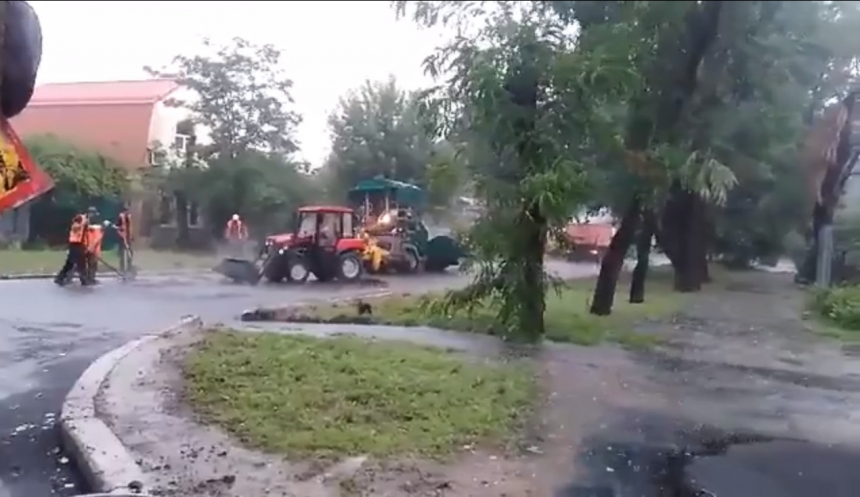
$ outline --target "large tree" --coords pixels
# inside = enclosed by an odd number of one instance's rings
[[[169,101],[169,105],[182,106],[192,111],[189,134],[195,139],[185,155],[172,155],[173,159],[161,176],[164,188],[175,194],[181,246],[183,235],[187,230],[185,211],[190,200],[199,202],[207,215],[207,219],[217,226],[233,212],[238,212],[267,226],[272,215],[262,216],[261,208],[281,208],[295,204],[305,178],[299,171],[306,167],[291,157],[299,149],[294,133],[301,119],[291,108],[293,101],[291,94],[292,81],[284,75],[280,63],[281,52],[271,45],[258,45],[236,37],[229,45],[216,45],[205,39],[201,55],[177,55],[166,69],[147,69],[155,76],[174,79],[192,94],[185,99]],[[276,196],[284,197],[281,203],[271,203],[271,194],[260,195],[249,192],[271,192],[273,185],[282,188]],[[210,140],[197,140],[195,130],[203,130]],[[258,204],[250,205],[257,198],[263,199]],[[225,193],[224,188],[233,188],[232,193]],[[264,182],[252,185],[248,182]]]
[[[230,45],[216,45],[204,39],[202,55],[177,55],[166,69],[146,69],[155,76],[174,79],[181,85],[193,92],[194,97],[171,102],[193,111],[195,123],[203,126],[210,135],[212,146],[199,151],[207,156],[211,154],[232,157],[249,150],[288,155],[298,150],[294,132],[301,119],[290,107],[293,102],[291,94],[292,80],[285,76],[280,65],[281,51],[271,45],[256,45],[242,38],[235,38]]]
[[[443,80],[441,85],[426,94],[425,103],[432,106],[442,135],[468,144],[466,162],[476,195],[485,203],[486,211],[472,228],[468,242],[478,271],[472,284],[462,291],[450,292],[446,306],[492,305],[497,310],[498,321],[509,335],[529,340],[541,339],[544,330],[543,319],[547,277],[544,272],[544,251],[548,236],[566,224],[570,215],[588,199],[584,181],[595,143],[610,147],[616,142],[610,122],[598,111],[606,102],[624,99],[628,54],[573,51],[574,39],[564,31],[564,22],[534,2],[413,2],[397,2],[400,14],[410,11],[416,21],[427,26],[444,21],[457,23],[458,37],[426,61],[428,71]]]
[[[598,41],[591,49],[610,50],[619,44],[632,47],[631,66],[640,77],[640,90],[626,107],[625,161],[609,161],[604,183],[613,193],[605,197],[621,216],[621,224],[602,266],[592,308],[595,314],[609,314],[623,257],[639,233],[641,248],[647,251],[653,233],[675,268],[677,290],[695,291],[708,279],[706,259],[714,235],[729,235],[717,205],[728,201],[735,215],[744,198],[755,198],[757,207],[765,204],[763,194],[775,187],[774,174],[798,174],[797,168],[787,168],[810,92],[838,79],[821,75],[824,68],[846,67],[847,56],[837,57],[820,36],[835,22],[846,22],[848,16],[834,14],[832,2],[550,2],[551,6],[579,23],[585,40]],[[648,257],[640,257],[630,300],[641,300]],[[746,182],[738,190],[730,191],[737,178]],[[770,213],[778,202],[769,197]],[[779,188],[789,196],[793,190],[787,186]],[[734,228],[734,238],[742,235]]]
[[[337,109],[329,118],[329,127],[332,138],[332,150],[325,164],[327,178],[331,181],[331,189],[334,196],[340,196],[358,181],[378,176],[425,185],[428,167],[435,153],[434,136],[419,112],[415,95],[399,88],[392,78],[384,82],[367,82],[341,99]]]

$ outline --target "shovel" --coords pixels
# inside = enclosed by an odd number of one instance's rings
[[[255,263],[246,259],[234,258],[224,258],[218,265],[213,268],[213,271],[222,275],[238,283],[249,284],[254,285],[258,283],[261,278],[261,272]]]

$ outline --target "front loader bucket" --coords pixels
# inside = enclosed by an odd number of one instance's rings
[[[245,259],[231,258],[224,258],[218,265],[213,268],[214,271],[238,283],[249,284],[254,285],[258,283],[261,277],[260,269],[253,262]]]

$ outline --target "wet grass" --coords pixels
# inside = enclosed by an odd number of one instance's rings
[[[40,250],[0,249],[0,276],[9,276],[38,273],[47,274],[55,273],[62,265],[66,256],[66,251],[45,249]],[[170,251],[157,251],[149,249],[135,250],[135,266],[144,270],[206,269],[213,267],[217,262],[215,255],[186,253]],[[103,251],[103,259],[112,266],[119,267],[117,250]],[[110,272],[108,268],[102,267],[99,272]]]
[[[645,320],[660,319],[672,315],[680,308],[682,296],[672,291],[670,277],[662,272],[654,271],[653,277],[649,278],[645,303],[631,305],[628,300],[629,277],[625,275],[619,281],[613,312],[610,316],[600,317],[588,313],[596,278],[569,280],[559,294],[552,292],[548,295],[545,318],[546,336],[549,340],[584,345],[594,345],[605,341],[609,341],[635,348],[646,348],[660,341],[657,336],[634,331],[635,324]],[[359,322],[411,326],[428,326],[452,330],[495,335],[498,329],[492,309],[486,306],[476,309],[472,314],[462,311],[447,315],[436,314],[429,311],[424,302],[444,296],[439,293],[420,296],[404,295],[366,300],[372,307],[372,316],[358,316],[357,305],[337,304],[310,307],[302,310],[295,320],[317,320],[325,322]]]
[[[825,337],[854,345],[860,341],[860,287],[853,285],[847,285],[824,289],[814,287],[806,290],[804,311],[801,316],[807,330]]]
[[[191,353],[186,363],[186,398],[205,420],[221,426],[249,446],[293,457],[331,457],[366,454],[375,456],[412,455],[441,458],[467,445],[503,445],[511,441],[528,417],[536,392],[531,364],[525,360],[500,363],[480,362],[445,350],[397,342],[377,342],[351,337],[325,338],[218,330],[210,333],[199,348]]]

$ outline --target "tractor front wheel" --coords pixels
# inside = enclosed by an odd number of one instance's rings
[[[295,283],[302,283],[306,282],[310,275],[310,271],[304,257],[296,254],[291,254],[287,256],[286,269],[285,273],[288,281]]]
[[[361,259],[356,252],[346,252],[340,256],[339,261],[338,276],[340,280],[348,282],[356,281],[361,278],[363,271],[363,264]]]

